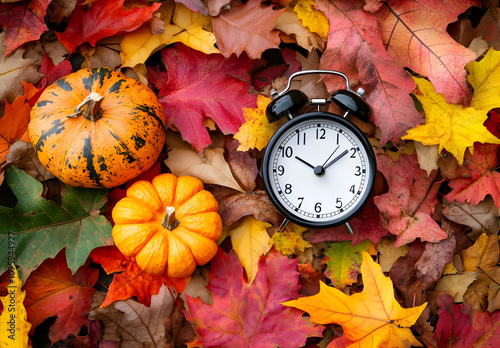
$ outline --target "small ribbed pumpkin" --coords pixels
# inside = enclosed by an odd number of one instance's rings
[[[153,91],[135,79],[128,78],[120,72],[105,68],[83,69],[59,79],[44,90],[31,112],[28,130],[32,144],[42,164],[53,174],[63,182],[71,186],[96,188],[117,186],[135,177],[152,166],[158,157],[164,145],[165,135],[165,115],[162,107]]]
[[[117,247],[125,256],[135,256],[137,264],[146,272],[155,275],[163,274],[166,268],[168,276],[176,278],[186,277],[192,274],[197,265],[203,265],[209,262],[215,255],[218,247],[215,241],[220,237],[222,229],[222,222],[218,212],[218,204],[214,196],[204,189],[203,183],[199,179],[189,176],[177,176],[168,173],[156,176],[151,182],[143,180],[135,182],[128,189],[125,196],[113,207],[112,216],[115,224],[112,230],[112,236]]]

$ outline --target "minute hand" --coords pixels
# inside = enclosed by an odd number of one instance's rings
[[[348,150],[346,149],[340,154],[329,162],[324,166],[324,169],[326,169],[348,153]]]

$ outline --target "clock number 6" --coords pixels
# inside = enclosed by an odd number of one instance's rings
[[[316,213],[320,213],[322,209],[321,206],[321,202],[317,202],[315,205],[314,209]]]

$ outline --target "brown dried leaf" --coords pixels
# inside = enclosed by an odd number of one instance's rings
[[[500,210],[494,203],[492,197],[488,195],[485,200],[482,201],[476,205],[472,205],[468,203],[462,203],[454,202],[443,210],[443,214],[450,220],[463,225],[469,226],[472,230],[468,235],[472,240],[476,240],[484,231],[489,236],[498,233],[499,227],[498,219],[500,215]]]
[[[94,320],[100,320],[104,325],[103,340],[119,341],[121,345],[132,348],[140,348],[152,346],[159,348],[166,348],[168,335],[165,327],[164,318],[170,315],[175,304],[174,289],[168,289],[164,284],[158,294],[151,297],[151,306],[147,307],[133,300],[117,301],[104,308],[97,308],[90,311],[89,315],[89,319]]]
[[[240,143],[232,137],[226,137],[225,148],[226,150],[225,157],[232,172],[236,180],[243,189],[248,192],[254,190],[256,185],[255,181],[258,174],[258,170],[256,160],[247,152],[236,151]]]
[[[169,147],[168,158],[164,161],[175,176],[188,175],[196,177],[206,184],[214,184],[229,187],[240,192],[244,192],[234,177],[228,164],[224,158],[224,147],[218,147],[206,148],[204,156],[199,154],[189,143],[183,141],[179,133],[171,132],[167,132],[166,142]]]
[[[448,238],[437,243],[425,243],[424,251],[415,265],[416,275],[425,290],[429,289],[441,278],[445,265],[451,261],[452,261],[454,252],[456,245],[456,239],[453,235]]]
[[[275,226],[279,226],[283,219],[283,217],[276,209],[269,199],[265,191],[258,190],[253,192],[243,193],[230,188],[216,185],[207,185],[208,190],[215,196],[219,204],[219,213],[222,219],[224,226],[228,226],[245,216],[253,215],[257,220],[269,222]]]
[[[9,147],[9,152],[6,156],[6,163],[14,166],[25,171],[25,172],[33,177],[39,181],[44,181],[55,177],[41,164],[35,152],[31,143],[26,142],[18,140]]]
[[[36,84],[43,76],[38,70],[41,64],[42,54],[37,47],[30,44],[17,49],[7,57],[5,57],[6,47],[4,45],[5,32],[0,33],[0,103],[3,103],[5,97],[11,105],[16,97],[23,94],[24,88],[20,81]]]

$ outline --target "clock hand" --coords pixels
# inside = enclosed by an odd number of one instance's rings
[[[294,157],[303,163],[314,169],[316,167],[312,165],[301,158],[297,156]]]
[[[345,150],[339,155],[324,166],[324,169],[326,169],[337,161],[348,153],[348,151],[347,149]]]
[[[322,166],[325,167],[325,165],[330,159],[333,155],[338,149],[340,146],[339,144],[327,159],[326,159]]]

